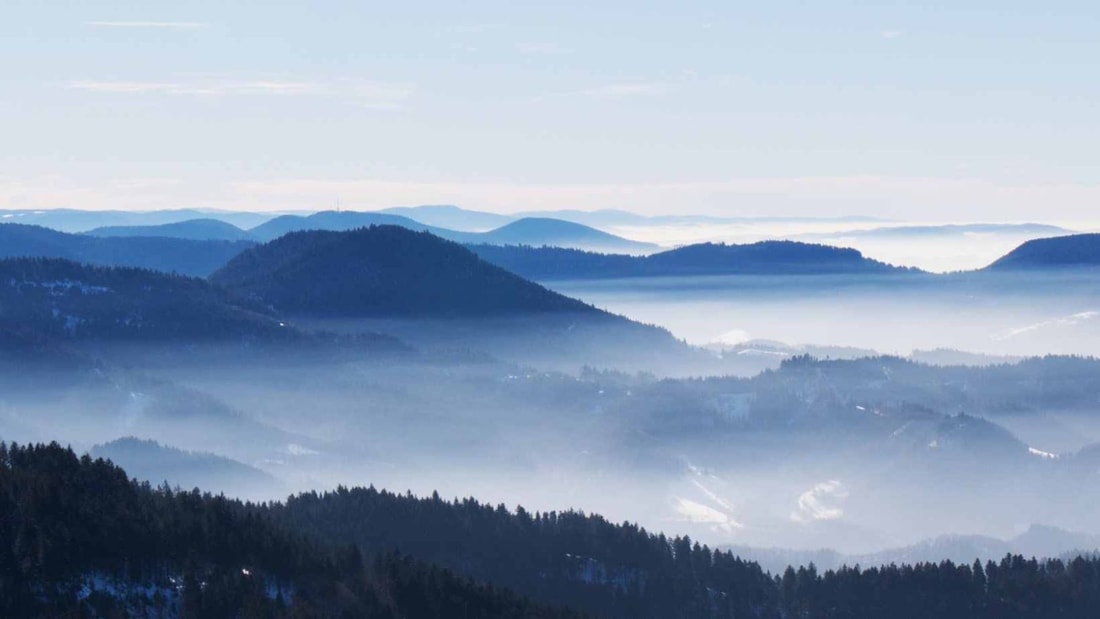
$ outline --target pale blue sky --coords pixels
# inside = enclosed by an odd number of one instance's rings
[[[5,0],[0,8],[0,207],[165,208],[186,206],[261,209],[360,208],[440,202],[493,211],[556,208],[621,208],[647,213],[833,215],[860,214],[909,219],[1078,221],[1099,219],[1100,191],[1100,7],[1094,2],[573,2],[309,2]]]

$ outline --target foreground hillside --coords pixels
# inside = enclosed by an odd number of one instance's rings
[[[398,618],[501,617],[568,617],[573,613],[542,608],[510,593],[487,587],[394,554],[381,554],[365,559],[355,547],[318,543],[276,525],[262,512],[222,497],[152,488],[129,481],[124,471],[104,461],[81,457],[56,445],[19,447],[0,444],[0,507],[6,516],[0,523],[0,613],[4,616],[324,617]]]
[[[1100,560],[1040,561],[1010,556],[998,563],[959,565],[949,562],[872,569],[846,568],[819,574],[813,567],[793,569],[774,579],[755,565],[679,537],[654,536],[629,525],[612,525],[593,515],[513,512],[468,501],[423,500],[360,489],[299,497],[285,506],[245,504],[196,492],[175,492],[130,482],[120,468],[55,446],[0,445],[0,506],[8,517],[0,522],[0,610],[5,616],[354,617],[432,618],[567,617],[578,613],[541,606],[499,587],[501,580],[515,581],[539,598],[610,617],[761,618],[790,617],[1072,619],[1090,617],[1100,600]],[[388,550],[401,544],[478,574],[479,583]]]

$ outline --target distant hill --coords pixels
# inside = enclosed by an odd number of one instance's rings
[[[315,230],[338,231],[345,231],[369,226],[384,225],[400,226],[412,230],[421,231],[433,229],[431,227],[403,216],[374,212],[336,211],[321,211],[308,216],[288,215],[277,217],[248,231],[251,236],[260,241],[270,241],[292,232]]]
[[[130,268],[95,267],[58,259],[0,259],[0,320],[22,325],[49,336],[70,339],[119,339],[123,340],[235,338],[263,336],[281,338],[288,332],[275,317],[235,301],[230,294],[202,280]]]
[[[245,231],[231,224],[216,219],[205,218],[165,224],[141,226],[111,226],[98,228],[88,231],[87,235],[102,237],[162,237],[197,240],[211,240],[240,241],[251,240],[251,236]]]
[[[459,231],[470,232],[478,232],[490,230],[503,226],[515,220],[517,216],[503,215],[499,214],[465,209],[450,205],[422,205],[411,207],[394,207],[381,210],[380,213],[403,216],[428,225]]]
[[[237,496],[256,497],[271,499],[287,493],[282,484],[269,474],[237,461],[210,453],[186,451],[162,445],[152,440],[144,440],[133,437],[124,437],[92,448],[89,453],[92,457],[108,459],[138,479],[148,481],[155,486],[168,481],[170,486],[188,490],[196,487],[215,492]]]
[[[988,270],[1023,270],[1027,269],[1100,267],[1100,233],[1091,233],[1030,240],[1024,243],[989,266]]]
[[[469,248],[484,259],[508,270],[536,280],[587,279],[670,276],[753,274],[770,275],[796,275],[862,273],[904,273],[913,270],[895,267],[864,257],[858,250],[789,241],[765,241],[746,245],[698,244],[640,257],[544,247],[475,245]]]
[[[14,223],[43,226],[59,231],[75,233],[108,226],[147,226],[179,222],[201,218],[217,219],[241,228],[252,228],[274,217],[272,213],[225,211],[206,209],[183,209],[144,211],[125,211],[121,210],[99,211],[72,209],[51,209],[47,210],[25,209],[0,210],[0,223]]]
[[[226,263],[231,258],[255,244],[249,241],[201,241],[182,239],[142,237],[122,238],[105,238],[60,232],[43,227],[17,224],[0,224],[0,258],[27,257],[61,258],[91,264],[142,268],[194,276],[205,276]]]
[[[292,215],[278,217],[249,231],[250,236],[262,241],[272,240],[290,232],[312,230],[345,231],[369,226],[392,225],[416,231],[428,231],[442,238],[462,243],[499,245],[520,244],[535,246],[554,246],[615,251],[641,252],[657,249],[656,245],[632,241],[580,224],[548,218],[523,218],[485,232],[466,232],[428,225],[405,216],[384,212],[323,211],[305,217]],[[416,209],[403,210],[409,214]]]
[[[592,307],[551,291],[486,262],[459,245],[424,232],[414,232],[399,226],[373,226],[346,232],[317,231],[292,233],[243,253],[211,276],[211,281],[237,293],[253,297],[283,312],[322,316],[481,316],[551,312],[599,313]]]
[[[660,248],[654,244],[637,242],[607,233],[585,225],[557,219],[528,217],[518,220],[470,239],[458,238],[454,240],[465,240],[495,245],[518,245],[563,247],[603,251],[622,251],[633,252],[652,251]]]

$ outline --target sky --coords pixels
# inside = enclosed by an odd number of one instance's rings
[[[1082,222],[1100,220],[1100,87],[1095,64],[1100,55],[1100,4],[1092,1],[932,0],[917,2],[558,1],[548,2],[158,1],[4,0],[0,11],[0,209],[46,208],[139,209],[194,207],[255,210],[374,209],[400,205],[451,204],[486,211],[618,208],[646,214],[833,216],[862,215],[905,220]]]

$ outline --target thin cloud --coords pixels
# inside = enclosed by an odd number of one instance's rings
[[[596,97],[618,97],[649,96],[662,94],[668,91],[668,84],[657,82],[634,82],[632,83],[612,83],[580,91],[580,94]]]
[[[118,28],[144,28],[167,29],[198,29],[210,27],[210,24],[205,22],[191,21],[110,21],[98,20],[96,21],[87,21],[84,25],[95,27]]]
[[[178,81],[124,81],[102,80],[72,80],[65,85],[67,89],[108,94],[151,95],[204,97],[260,96],[325,96],[374,109],[398,109],[415,93],[414,85],[354,79],[340,79],[328,82],[258,79],[247,80],[216,78],[198,78]]]
[[[546,43],[539,43],[532,42],[520,44],[517,48],[521,53],[531,55],[563,55],[571,53],[572,50],[554,44]]]
[[[879,34],[880,37],[884,39],[894,39],[899,38],[904,34],[900,31],[896,30],[882,30]]]

